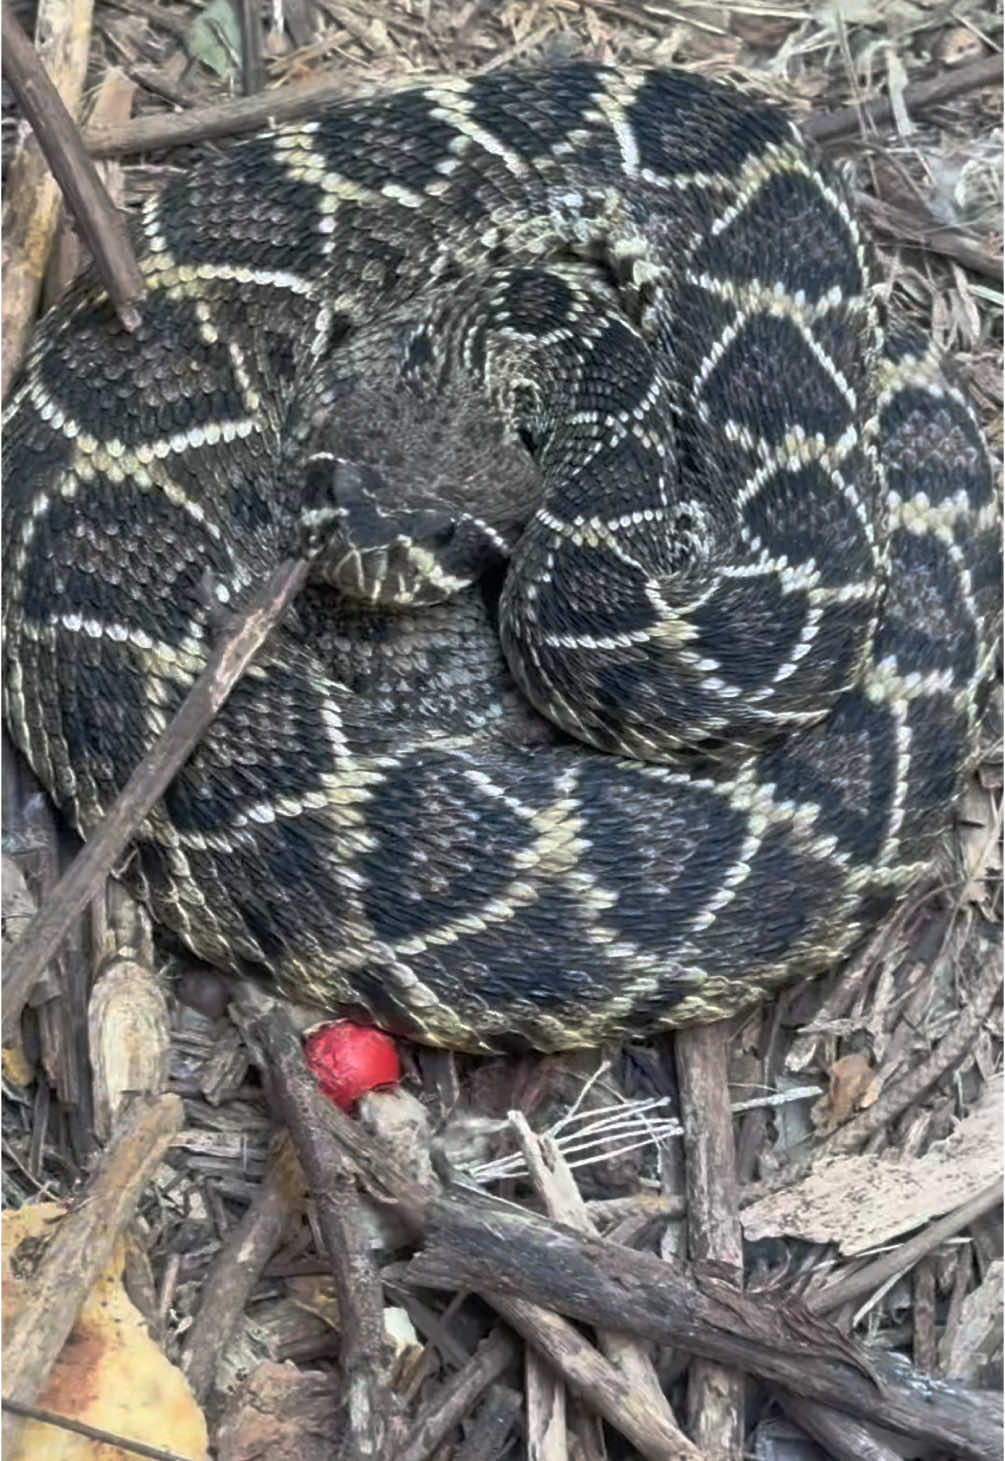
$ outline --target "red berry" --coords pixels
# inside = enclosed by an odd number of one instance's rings
[[[305,1059],[323,1093],[345,1112],[350,1113],[358,1100],[370,1090],[396,1083],[400,1078],[400,1069],[394,1040],[377,1029],[357,1025],[349,1021],[339,1021],[319,1026],[310,1032],[304,1042]]]

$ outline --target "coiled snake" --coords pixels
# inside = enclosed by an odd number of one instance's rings
[[[234,146],[176,178],[142,212],[135,239],[149,291],[140,330],[128,336],[92,282],[44,320],[7,420],[3,522],[4,710],[11,731],[54,798],[86,837],[200,672],[224,615],[289,551],[313,553],[312,583],[240,684],[138,839],[127,875],[155,912],[200,956],[230,969],[268,971],[285,990],[457,1048],[561,1047],[729,1014],[784,979],[833,966],[928,861],[974,743],[997,588],[997,526],[987,456],[969,404],[928,343],[889,316],[844,190],[778,112],[728,89],[676,72],[621,73],[586,64],[430,84],[333,108],[316,121]]]

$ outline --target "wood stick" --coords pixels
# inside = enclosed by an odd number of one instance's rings
[[[567,1399],[565,1387],[561,1378],[532,1345],[525,1349],[525,1386],[527,1429],[526,1443],[528,1455],[536,1461],[565,1461],[568,1456]],[[525,1156],[535,1188],[543,1198],[550,1216],[569,1221],[569,1208],[575,1204],[566,1190],[564,1203],[557,1193],[558,1182],[547,1173],[539,1144],[521,1111],[510,1111],[509,1118]]]
[[[232,1232],[203,1285],[198,1310],[184,1341],[181,1366],[200,1405],[208,1398],[221,1355],[264,1268],[278,1246],[290,1220],[303,1207],[304,1193],[303,1171],[285,1133],[273,1145],[268,1168],[254,1200]]]
[[[831,1155],[855,1152],[873,1135],[899,1116],[925,1091],[971,1050],[983,1023],[1001,992],[1001,969],[996,960],[990,958],[970,994],[969,1005],[924,1062],[900,1081],[885,1087],[873,1105],[827,1137],[816,1155]]]
[[[852,1274],[839,1278],[821,1291],[807,1298],[807,1306],[816,1313],[833,1312],[847,1304],[860,1301],[889,1279],[908,1271],[922,1258],[931,1253],[943,1243],[1001,1204],[1002,1200],[1002,1185],[997,1180],[979,1194],[943,1217],[927,1225],[922,1231]]]
[[[194,142],[243,134],[316,114],[331,104],[346,99],[346,83],[328,80],[316,83],[283,85],[263,94],[185,111],[180,116],[160,115],[134,119],[128,126],[90,127],[84,132],[84,144],[95,158],[174,147]],[[991,57],[907,86],[903,97],[908,108],[916,112],[966,92],[1001,83],[1001,57]],[[859,131],[863,115],[875,124],[890,120],[893,114],[890,100],[882,98],[860,107],[849,107],[801,121],[801,129],[807,137],[822,144]]]
[[[939,1345],[939,1372],[946,1375],[949,1371],[953,1348],[963,1316],[963,1305],[970,1288],[970,1282],[973,1266],[973,1245],[968,1242],[960,1246],[956,1255],[953,1283]]]
[[[532,1346],[526,1346],[524,1360],[524,1382],[527,1454],[531,1461],[569,1461],[569,1440],[567,1422],[567,1391],[562,1379],[542,1353]]]
[[[508,1113],[527,1164],[534,1187],[543,1200],[548,1216],[577,1230],[596,1236],[596,1230],[570,1169],[556,1142],[551,1137],[539,1138],[533,1133],[521,1112]],[[688,1461],[701,1461],[698,1450],[681,1432],[659,1382],[647,1349],[635,1339],[622,1333],[600,1330],[597,1334],[598,1348],[621,1374],[630,1387],[645,1401],[653,1415],[660,1418],[668,1434],[677,1438],[680,1456]]]
[[[696,1451],[674,1426],[668,1428],[659,1415],[650,1408],[646,1393],[641,1393],[566,1320],[547,1308],[510,1294],[493,1292],[487,1285],[481,1289],[483,1296],[526,1341],[547,1358],[548,1363],[560,1374],[569,1388],[576,1391],[586,1403],[628,1439],[646,1461],[692,1461]]]
[[[921,1437],[973,1461],[1000,1461],[1002,1435],[999,1396],[920,1376],[887,1355],[864,1349],[796,1303],[776,1309],[708,1279],[696,1285],[657,1258],[564,1229],[545,1220],[491,1202],[437,1195],[414,1180],[358,1125],[331,1106],[326,1117],[327,1130],[359,1170],[368,1190],[380,1201],[391,1205],[414,1236],[426,1235],[427,1249],[409,1263],[385,1270],[385,1277],[453,1291],[466,1286],[497,1296],[504,1293],[546,1305],[585,1322],[684,1348],[913,1437]],[[296,1046],[288,1015],[260,990],[249,985],[238,994],[238,1011],[252,1040],[265,1019],[284,1021]]]
[[[518,1346],[510,1334],[499,1326],[483,1341],[469,1360],[449,1380],[430,1395],[413,1421],[407,1438],[398,1454],[397,1461],[427,1461],[447,1439],[454,1428],[473,1408],[482,1394],[514,1364],[518,1356]]]
[[[389,1280],[383,1285],[396,1304],[403,1306],[425,1342],[421,1359],[400,1391],[405,1406],[413,1399],[436,1364],[433,1352],[438,1352],[440,1359],[459,1369],[464,1367],[470,1358],[467,1350],[453,1334],[449,1326],[450,1321],[469,1296],[462,1292],[456,1294],[442,1312],[433,1311],[409,1289]]]
[[[57,236],[44,283],[41,307],[41,313],[58,302],[81,271],[82,240],[67,209],[63,209]],[[118,123],[127,121],[131,114],[137,83],[118,67],[110,66],[104,73],[89,110],[89,121]],[[123,167],[116,160],[97,164],[96,169],[112,212],[114,227],[124,231],[122,211],[125,207]],[[79,146],[79,134],[75,132],[75,140]]]
[[[307,84],[290,84],[251,96],[189,110],[179,114],[158,114],[133,119],[127,126],[92,127],[84,131],[84,143],[92,157],[99,158],[171,148],[195,142],[244,134],[263,129],[271,129],[285,122],[315,116],[329,106],[348,97],[345,79]]]
[[[908,112],[918,112],[959,95],[1002,83],[1002,58],[1000,54],[983,58],[966,66],[946,70],[931,78],[911,83],[904,89],[903,100]],[[847,106],[832,112],[806,118],[799,125],[805,136],[821,144],[861,132],[867,124],[876,127],[893,119],[893,104],[888,98],[879,98],[859,106]]]
[[[3,1039],[13,1039],[25,1004],[37,979],[53,958],[70,928],[117,862],[136,829],[167,788],[271,630],[275,626],[308,575],[307,561],[293,558],[283,562],[263,588],[237,616],[210,655],[205,668],[170,723],[133,772],[111,810],[37,914],[6,961],[3,977]]]
[[[136,64],[129,66],[128,74],[142,88],[172,105],[183,109],[193,104],[193,93],[179,82],[173,82],[166,73],[153,66],[144,66]],[[92,117],[89,121],[89,126],[111,125],[111,123],[97,123]],[[108,0],[112,5],[115,0]],[[88,129],[84,128],[85,137]]]
[[[2,310],[3,359],[0,368],[0,396],[5,397],[23,358],[35,316],[60,210],[60,192],[36,138],[26,131],[20,138],[7,176],[3,218],[2,271],[4,284]],[[41,0],[36,19],[36,34],[46,67],[67,108],[75,112],[80,102],[88,59],[93,0]],[[23,51],[30,52],[30,62],[40,65],[31,44],[3,9],[4,63],[5,75],[9,64],[18,72],[16,52],[8,53],[6,40],[8,25],[19,33]]]
[[[518,1424],[524,1398],[509,1386],[495,1384],[490,1389],[462,1443],[453,1453],[453,1461],[497,1461],[508,1449],[511,1434]]]
[[[287,1017],[278,1009],[256,1023],[254,1037],[264,1055],[271,1096],[278,1115],[292,1136],[314,1201],[334,1277],[340,1327],[340,1363],[345,1388],[348,1433],[342,1454],[346,1461],[379,1461],[396,1455],[398,1437],[386,1359],[382,1284],[372,1259],[353,1169],[332,1133],[328,1117],[336,1109],[324,1098],[304,1065],[301,1044]]]
[[[779,1396],[784,1412],[824,1447],[825,1453],[835,1461],[901,1461],[901,1453],[878,1440],[875,1431],[852,1417],[841,1414],[782,1389]]]
[[[434,1207],[426,1248],[404,1268],[403,1276],[423,1286],[447,1288],[465,1285],[478,1288],[494,1302],[499,1295],[517,1296],[587,1323],[637,1334],[662,1344],[674,1345],[749,1373],[898,1433],[929,1441],[971,1461],[998,1461],[1003,1441],[999,1398],[898,1370],[889,1356],[860,1347],[795,1303],[773,1310],[737,1294],[730,1286],[707,1280],[692,1288],[655,1257],[552,1228],[537,1219],[492,1211],[490,1218],[459,1206]]]
[[[241,39],[242,89],[246,96],[256,95],[262,91],[265,83],[260,6],[253,0],[238,0],[237,13]]]
[[[1002,257],[981,247],[973,235],[964,230],[947,226],[926,213],[912,211],[858,192],[855,204],[872,220],[873,233],[896,244],[917,248],[953,259],[963,267],[1001,283],[1003,278]]]
[[[733,1123],[727,1079],[727,1041],[730,1025],[721,1023],[676,1032],[674,1044],[684,1136],[688,1246],[689,1257],[700,1271],[710,1271],[741,1293],[743,1286],[742,1241],[739,1222]],[[688,1378],[687,1427],[698,1448],[712,1461],[740,1461],[743,1455],[745,1384],[743,1374],[698,1357],[691,1364]]]
[[[931,1254],[920,1259],[913,1271],[914,1302],[913,1307],[913,1360],[915,1368],[922,1373],[935,1373],[937,1366],[937,1347],[935,1331],[935,1307],[936,1301],[935,1270]]]
[[[86,1424],[73,1417],[58,1414],[49,1410],[16,1403],[5,1398],[2,1402],[3,1410],[19,1417],[35,1420],[51,1426],[56,1429],[66,1431],[100,1443],[103,1450],[110,1447],[154,1461],[190,1461],[190,1457],[185,1457],[180,1454]]]
[[[94,1283],[108,1265],[118,1239],[135,1214],[140,1197],[182,1121],[183,1105],[175,1094],[155,1098],[138,1098],[102,1157],[81,1199],[59,1224],[31,1281],[31,1297],[16,1318],[5,1326],[3,1338],[3,1383],[5,1399],[31,1406],[40,1393]],[[3,1420],[3,1443],[13,1451],[22,1420],[9,1411]]]
[[[2,8],[3,70],[36,137],[69,208],[94,257],[102,282],[123,326],[132,332],[141,323],[136,303],[143,297],[145,286],[121,215],[111,202],[61,95],[50,79],[29,40],[6,6]]]
[[[668,1428],[662,1419],[609,1362],[568,1323],[534,1306],[489,1292],[482,1286],[483,1294],[499,1313],[560,1372],[567,1383],[588,1398],[589,1402],[653,1461],[693,1461],[694,1451],[673,1427]],[[265,1070],[291,1089],[306,1087],[311,1102],[321,1102],[325,1128],[361,1169],[371,1191],[381,1200],[400,1204],[399,1213],[418,1235],[433,1211],[450,1212],[463,1205],[445,1202],[403,1174],[362,1128],[322,1100],[304,1066],[300,1044],[287,1014],[274,1000],[249,987],[239,998],[249,1042],[266,1055]],[[303,1130],[300,1125],[290,1129],[311,1178],[306,1152],[299,1146]]]
[[[155,26],[176,37],[182,43],[188,38],[190,26],[189,19],[149,0],[107,0],[111,6],[128,14],[144,16]]]

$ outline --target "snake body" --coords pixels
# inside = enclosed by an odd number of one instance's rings
[[[586,64],[433,83],[335,107],[315,121],[240,143],[176,176],[140,215],[134,238],[148,290],[141,328],[128,335],[92,280],[44,319],[7,417],[3,514],[4,717],[40,779],[86,838],[202,670],[223,621],[285,555],[311,554],[312,579],[138,835],[125,876],[197,955],[226,968],[268,973],[286,992],[457,1048],[563,1047],[728,1015],[784,980],[833,967],[928,863],[975,745],[997,593],[997,523],[986,451],[966,397],[927,341],[889,315],[844,188],[780,112],[723,87],[678,72],[620,72]]]

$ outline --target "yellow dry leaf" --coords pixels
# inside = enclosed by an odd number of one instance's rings
[[[194,1461],[208,1461],[208,1439],[204,1417],[180,1371],[170,1363],[149,1337],[141,1315],[128,1298],[121,1284],[122,1253],[120,1248],[91,1291],[36,1405],[126,1438],[165,1448]],[[2,1213],[2,1310],[6,1325],[25,1302],[31,1302],[31,1275],[64,1210],[56,1203],[40,1203]],[[135,1461],[135,1454],[39,1422],[25,1421],[16,1447],[5,1461]]]
[[[4,1078],[19,1088],[25,1089],[34,1080],[35,1070],[20,1044],[3,1045],[0,1055],[0,1065]]]

